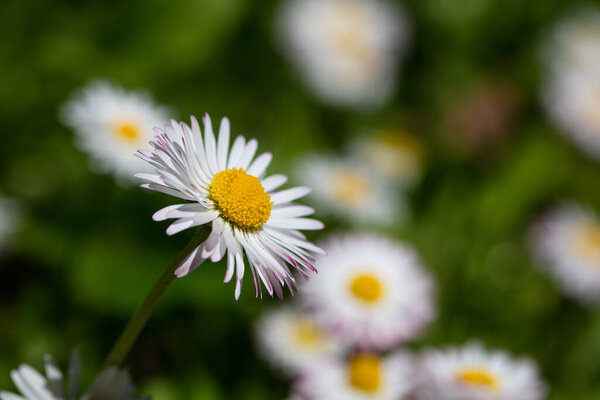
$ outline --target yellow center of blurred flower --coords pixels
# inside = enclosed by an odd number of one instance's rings
[[[323,344],[324,339],[323,335],[319,329],[313,321],[303,317],[299,317],[295,323],[296,335],[297,340],[303,347],[311,349],[315,349],[320,348]]]
[[[600,224],[589,223],[582,227],[578,241],[579,249],[582,255],[586,258],[595,258],[600,256]]]
[[[344,205],[351,207],[357,207],[366,203],[372,190],[372,186],[371,183],[365,175],[359,171],[345,170],[340,169],[334,173],[333,180],[333,192],[335,199]]]
[[[259,228],[269,219],[273,204],[269,195],[265,191],[259,179],[246,173],[245,169],[237,168],[233,168],[219,172],[215,175],[211,183],[209,191],[209,197],[214,203],[222,218],[239,228],[246,230],[255,230]]]
[[[497,378],[487,371],[483,369],[477,368],[466,368],[458,372],[456,379],[460,382],[468,386],[472,386],[483,387],[492,390],[497,390],[499,384]]]
[[[360,274],[353,279],[350,286],[351,291],[354,296],[363,301],[369,303],[373,303],[377,301],[381,297],[383,290],[382,284],[377,278],[372,275],[368,274]]]
[[[136,124],[126,121],[125,121],[114,124],[113,131],[118,138],[126,142],[134,142],[138,141],[141,137],[141,133],[139,128]]]
[[[359,354],[350,361],[349,368],[349,379],[352,386],[363,391],[372,393],[377,391],[380,387],[382,378],[381,375],[381,367],[379,358],[375,356],[366,354]]]

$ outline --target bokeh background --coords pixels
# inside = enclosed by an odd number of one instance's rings
[[[410,215],[406,222],[388,228],[388,233],[414,244],[439,285],[438,316],[424,337],[409,346],[460,344],[475,336],[491,346],[535,357],[551,390],[550,399],[590,400],[600,398],[600,311],[565,298],[547,276],[536,269],[526,242],[529,225],[540,212],[565,197],[600,208],[599,166],[566,141],[548,121],[540,106],[541,81],[540,44],[556,22],[580,4],[564,0],[406,0],[401,1],[413,29],[393,99],[377,110],[348,110],[327,106],[312,96],[278,47],[273,21],[280,2],[270,0],[90,1],[0,1],[0,192],[18,200],[22,222],[11,243],[0,254],[0,387],[13,390],[8,372],[23,361],[40,368],[43,354],[51,353],[65,366],[73,345],[82,351],[87,382],[94,375],[128,318],[160,274],[189,239],[191,231],[169,238],[164,233],[165,223],[153,223],[151,213],[173,201],[166,196],[116,184],[112,176],[91,172],[88,157],[73,144],[73,133],[58,121],[59,105],[78,87],[97,76],[133,89],[146,88],[159,103],[171,106],[182,119],[209,112],[214,120],[228,115],[234,133],[259,139],[260,149],[276,155],[269,171],[290,172],[294,160],[309,151],[340,152],[349,140],[371,129],[399,129],[420,138],[426,153],[423,179],[408,195]],[[140,391],[161,399],[281,399],[288,394],[288,385],[257,356],[252,337],[252,323],[264,308],[280,301],[255,299],[251,281],[247,279],[239,302],[233,300],[233,284],[222,284],[224,265],[205,264],[190,276],[175,283],[127,360]],[[343,222],[325,218],[328,232],[346,228]]]

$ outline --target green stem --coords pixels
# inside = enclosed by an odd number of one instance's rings
[[[174,272],[187,255],[206,239],[211,230],[201,226],[182,252],[180,252],[175,260],[163,273],[143,302],[134,313],[117,341],[110,352],[105,362],[107,366],[113,365],[117,366],[121,365],[149,319],[151,315],[162,299],[167,291],[176,279]]]

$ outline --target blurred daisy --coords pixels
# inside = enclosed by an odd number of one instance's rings
[[[555,33],[545,47],[545,61],[548,67],[547,79],[543,91],[543,101],[548,114],[564,135],[578,145],[583,152],[600,160],[600,50],[600,12],[596,9],[590,9],[573,16],[558,25]]]
[[[340,159],[323,155],[312,155],[301,160],[296,167],[296,175],[299,181],[313,188],[312,199],[326,213],[343,218],[353,223],[373,225],[381,224],[388,225],[395,224],[404,219],[405,211],[403,205],[403,200],[385,180],[365,165],[358,164],[348,159]]]
[[[546,391],[545,385],[540,379],[536,364],[528,359],[515,359],[505,352],[499,351],[488,351],[477,343],[471,343],[461,348],[452,348],[444,350],[430,350],[424,353],[421,360],[419,370],[419,387],[416,398],[420,400],[539,400],[544,398]]]
[[[536,224],[532,231],[532,245],[534,253],[542,262],[541,266],[546,269],[568,295],[585,302],[592,302],[600,300],[600,220],[597,214],[590,209],[573,203],[563,205],[553,210]]]
[[[580,10],[561,21],[554,30],[543,50],[546,63],[552,68],[554,68],[558,71],[569,72],[576,70],[593,71],[592,68],[600,66],[600,53],[598,49],[600,45],[600,9],[589,7],[584,10]]]
[[[20,217],[19,208],[16,202],[13,200],[0,194],[0,249],[9,241],[11,236],[19,223]]]
[[[211,223],[212,231],[207,240],[192,251],[174,273],[179,277],[186,276],[207,259],[217,262],[227,255],[227,268],[224,281],[228,283],[236,272],[235,298],[239,298],[245,269],[244,255],[248,258],[255,285],[255,294],[262,296],[261,280],[271,296],[275,293],[282,298],[282,287],[287,284],[291,291],[295,288],[295,281],[286,263],[290,264],[308,278],[306,271],[315,271],[313,253],[323,253],[320,249],[305,239],[300,230],[323,229],[323,224],[316,220],[305,217],[314,213],[312,208],[292,203],[310,192],[308,187],[297,187],[285,190],[278,190],[288,179],[282,175],[264,176],[272,157],[271,153],[264,153],[255,158],[258,143],[254,139],[247,141],[241,136],[237,137],[230,148],[230,127],[228,119],[223,118],[216,140],[210,118],[207,114],[204,119],[204,136],[196,119],[192,117],[190,126],[175,121],[161,129],[156,129],[157,135],[151,143],[153,151],[140,150],[138,155],[156,168],[156,174],[138,174],[135,176],[150,182],[141,186],[189,201],[188,203],[169,206],[155,213],[154,220],[177,219],[167,228],[167,234],[171,235],[193,227]]]
[[[395,76],[400,57],[404,49],[408,34],[407,24],[403,15],[397,4],[391,4],[383,0],[288,0],[282,8],[279,17],[279,33],[282,38],[284,51],[297,66],[308,86],[324,101],[337,105],[351,107],[371,107],[379,105],[389,99],[395,86]]]
[[[112,367],[107,368],[98,375],[83,395],[79,394],[81,369],[81,365],[78,353],[74,351],[68,373],[68,387],[66,387],[62,373],[50,355],[45,357],[45,377],[29,365],[23,364],[16,369],[11,371],[11,377],[21,396],[8,392],[0,391],[0,400],[97,400],[142,400],[142,398],[135,395],[133,386],[128,371]]]
[[[434,317],[433,294],[433,285],[429,275],[425,272],[413,250],[402,244],[382,237],[365,234],[355,234],[330,238],[323,246],[328,253],[327,257],[318,257],[316,264],[320,274],[301,286],[302,298],[314,312],[319,322],[338,334],[346,341],[360,348],[388,349],[398,343],[418,336]]]
[[[394,354],[383,357],[372,354],[363,353],[355,355],[349,361],[334,359],[327,362],[314,365],[300,380],[298,384],[298,391],[306,396],[310,400],[403,400],[407,398],[414,385],[414,375],[412,359],[407,354],[398,352]]]
[[[400,183],[404,186],[411,186],[417,182],[421,175],[423,164],[423,148],[420,142],[413,136],[398,132],[386,131],[375,134],[363,136],[354,140],[351,144],[350,149],[355,158],[361,160],[374,169],[380,174],[393,181]]]
[[[343,348],[340,342],[323,332],[312,316],[304,312],[288,307],[282,307],[267,312],[257,321],[255,332],[259,348],[266,358],[285,373],[289,375],[295,375],[321,362],[328,357],[340,355]]]
[[[167,122],[169,111],[164,107],[156,105],[148,93],[140,91],[127,91],[113,84],[103,81],[93,81],[86,86],[74,93],[61,109],[61,118],[65,124],[75,131],[78,146],[92,157],[92,167],[100,172],[113,174],[122,182],[132,181],[134,173],[149,169],[148,165],[136,158],[134,154],[140,147],[146,145],[153,136],[153,128]]]

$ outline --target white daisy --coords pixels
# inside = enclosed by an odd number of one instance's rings
[[[443,350],[430,350],[425,352],[421,359],[419,370],[419,385],[416,398],[420,400],[540,400],[544,398],[546,393],[546,386],[540,379],[536,364],[530,359],[515,359],[505,352],[501,351],[488,351],[477,343],[471,343],[461,348],[451,348]]]
[[[284,51],[297,66],[308,86],[323,100],[336,105],[352,107],[362,107],[377,106],[389,99],[395,86],[395,76],[400,57],[408,35],[407,23],[398,5],[382,0],[288,0],[281,9],[278,26]]]
[[[600,300],[600,218],[593,210],[573,203],[563,205],[553,210],[536,224],[532,231],[532,247],[535,254],[541,262],[541,267],[548,271],[551,275],[567,294],[584,302],[594,302]]]
[[[374,134],[363,136],[356,139],[350,144],[350,149],[355,158],[361,160],[387,178],[404,186],[411,186],[415,184],[421,176],[423,160],[423,148],[420,142],[413,136],[404,133],[389,131],[385,131]]]
[[[383,357],[366,353],[356,354],[348,360],[334,359],[315,365],[299,380],[297,390],[309,400],[405,400],[413,388],[415,379],[414,374],[412,357],[401,352]]]
[[[189,228],[210,223],[213,229],[207,240],[192,251],[175,272],[178,277],[187,275],[207,259],[217,262],[227,254],[227,266],[225,282],[230,281],[236,272],[235,297],[239,298],[245,269],[244,254],[248,259],[254,280],[256,296],[262,295],[261,280],[271,297],[275,291],[279,298],[286,283],[292,291],[295,287],[295,281],[286,263],[290,264],[307,277],[306,271],[315,271],[313,253],[322,254],[322,250],[306,240],[300,230],[312,230],[324,228],[321,222],[305,217],[314,213],[313,209],[292,202],[308,194],[311,189],[304,187],[278,190],[288,179],[282,175],[264,176],[272,157],[271,153],[264,153],[255,158],[258,143],[254,139],[247,141],[241,136],[237,137],[230,148],[230,127],[228,119],[223,118],[216,140],[208,114],[204,119],[204,136],[195,117],[191,117],[191,126],[174,121],[162,129],[155,128],[157,135],[151,143],[153,151],[140,150],[138,155],[156,168],[156,174],[136,174],[139,178],[150,181],[142,187],[165,193],[188,201],[189,203],[169,206],[154,214],[154,220],[176,219],[167,230],[167,234],[172,235]]]
[[[433,282],[422,267],[414,251],[401,243],[382,237],[366,234],[355,234],[330,238],[323,246],[328,253],[327,257],[318,257],[316,264],[320,274],[301,286],[302,299],[313,310],[319,322],[341,336],[344,340],[361,348],[387,349],[402,341],[406,341],[419,335],[434,316],[433,294]]]
[[[103,81],[93,81],[73,94],[61,109],[61,118],[63,122],[75,131],[78,146],[92,157],[92,168],[104,173],[112,173],[122,182],[132,181],[133,174],[144,170],[148,170],[148,166],[133,155],[139,148],[147,143],[153,136],[153,128],[169,121],[169,109],[155,104],[148,93],[140,91],[127,91],[113,84]]]
[[[310,314],[288,307],[282,307],[265,313],[256,323],[255,331],[258,347],[266,358],[276,367],[289,375],[295,375],[319,363],[329,357],[340,355],[344,348],[339,341],[325,333]]]
[[[355,224],[361,225],[392,225],[403,221],[405,216],[404,200],[394,188],[389,185],[387,181],[365,165],[350,159],[343,159],[321,155],[311,155],[299,161],[296,167],[296,175],[298,180],[313,188],[312,199],[324,213],[345,219]]]
[[[83,395],[79,394],[81,369],[81,365],[78,353],[74,351],[69,369],[69,380],[67,388],[63,379],[63,374],[50,355],[46,355],[45,360],[45,377],[29,365],[23,364],[11,372],[11,377],[20,394],[19,395],[4,391],[0,391],[0,400],[132,400],[142,400],[142,398],[135,395],[133,386],[128,371],[112,367],[107,368],[98,375]]]
[[[19,207],[15,201],[7,197],[0,195],[0,249],[9,241],[11,236],[19,223],[20,217]]]
[[[548,114],[564,135],[578,145],[582,151],[595,158],[600,160],[600,50],[600,12],[596,9],[591,9],[575,15],[561,23],[545,48],[545,61],[548,67],[547,79],[543,91],[543,101]]]

